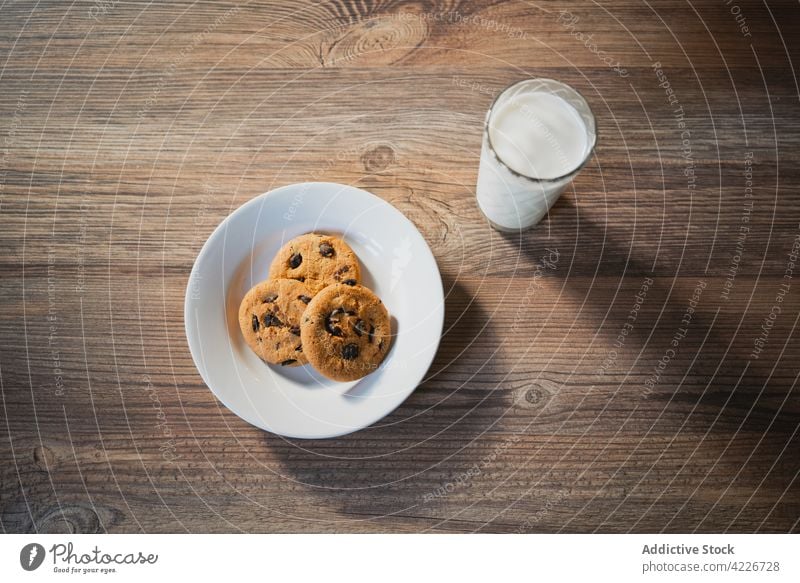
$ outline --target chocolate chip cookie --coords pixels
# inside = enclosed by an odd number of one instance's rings
[[[361,279],[359,261],[352,249],[339,237],[313,233],[309,233],[293,239],[281,248],[270,266],[269,275],[270,279],[284,278],[302,281],[314,295],[329,285],[337,283],[354,286],[360,283]]]
[[[308,362],[301,343],[300,332],[301,318],[312,298],[312,294],[302,282],[290,279],[278,279],[261,282],[248,291],[241,303],[239,311],[239,324],[246,342],[255,353],[266,362],[286,366],[298,366]]]
[[[302,318],[301,325],[301,338],[306,356],[311,364],[321,373],[332,380],[347,381],[358,379],[377,369],[387,353],[391,340],[391,334],[389,314],[379,298],[368,289],[360,285],[352,286],[341,284],[334,284],[324,289],[313,298]]]

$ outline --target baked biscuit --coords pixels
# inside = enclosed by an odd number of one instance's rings
[[[349,381],[358,379],[377,369],[387,353],[391,342],[390,318],[385,306],[375,294],[365,287],[334,284],[324,289],[314,297],[303,315],[301,323],[301,338],[304,352],[311,364],[326,377],[338,381]]]
[[[298,280],[305,284],[313,296],[328,285],[338,283],[356,285],[362,282],[358,258],[350,247],[339,237],[314,233],[309,233],[290,240],[280,249],[270,267],[269,279],[285,278]]]
[[[239,311],[239,324],[247,344],[260,358],[269,363],[287,366],[296,366],[308,363],[301,344],[300,331],[301,318],[312,298],[312,294],[302,282],[290,279],[276,279],[259,283],[248,291],[241,303]]]

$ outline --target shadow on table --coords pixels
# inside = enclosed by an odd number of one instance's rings
[[[651,372],[670,347],[670,343],[678,330],[685,327],[681,322],[697,290],[700,294],[685,337],[679,338],[675,356],[677,369],[689,351],[699,342],[698,352],[707,347],[727,346],[729,351],[716,374],[707,374],[707,362],[698,355],[688,376],[708,389],[701,396],[685,392],[681,386],[677,391],[664,380],[664,376],[681,378],[686,370],[666,370],[656,388],[647,397],[656,401],[681,403],[692,402],[696,396],[698,406],[723,407],[742,414],[754,409],[743,429],[761,432],[771,425],[773,429],[794,430],[800,420],[797,414],[771,408],[759,410],[757,399],[768,379],[750,366],[738,385],[722,387],[710,384],[721,375],[735,384],[743,370],[749,355],[730,338],[718,335],[721,315],[715,313],[720,290],[713,287],[715,276],[703,273],[706,258],[696,259],[690,246],[681,263],[688,273],[665,284],[664,280],[673,277],[675,269],[654,270],[654,259],[637,257],[636,246],[624,241],[612,228],[599,225],[585,217],[578,218],[577,208],[570,199],[559,200],[554,210],[555,217],[546,228],[535,228],[521,234],[497,233],[501,238],[511,245],[534,266],[546,248],[557,248],[564,253],[559,268],[548,272],[553,278],[566,278],[562,293],[575,298],[586,299],[586,312],[603,318],[603,345],[608,348],[618,336],[641,287],[648,277],[655,281],[645,292],[646,309],[640,309],[632,327],[628,327],[622,351],[641,354],[633,370],[639,374]],[[630,278],[636,284],[617,288],[609,302],[608,290],[596,290],[594,277],[615,276]],[[719,364],[719,355],[715,355],[714,365]],[[661,308],[657,311],[652,309],[653,304]]]
[[[321,506],[328,506],[334,498],[343,512],[354,520],[367,520],[405,511],[411,514],[426,514],[412,509],[426,503],[426,496],[464,476],[476,464],[473,441],[492,427],[492,417],[478,414],[484,405],[502,406],[509,394],[496,388],[493,360],[485,355],[486,346],[499,345],[485,314],[463,286],[444,275],[445,299],[445,324],[439,350],[422,384],[397,410],[371,427],[340,438],[319,440],[288,440],[265,433],[266,444],[280,457],[283,471],[309,491],[326,497]],[[414,527],[422,529],[430,519],[421,519],[425,522]],[[475,362],[474,368],[464,364]]]
[[[438,524],[437,502],[426,504],[438,490],[469,479],[469,470],[480,462],[480,448],[472,445],[503,415],[486,414],[487,408],[511,406],[513,392],[497,386],[498,364],[494,363],[490,352],[501,343],[485,311],[458,281],[446,281],[445,331],[438,353],[425,381],[396,412],[369,428],[334,440],[287,440],[266,434],[265,441],[281,460],[283,470],[310,495],[320,495],[319,508],[338,508],[338,520],[347,520],[347,528],[354,528],[353,521],[391,518],[392,529],[422,530]],[[717,291],[700,269],[677,281],[673,290],[662,283],[672,270],[663,267],[664,274],[648,290],[646,309],[640,312],[623,350],[640,356],[635,364],[598,379],[598,385],[621,384],[608,401],[612,408],[627,410],[643,409],[620,427],[620,431],[676,435],[678,430],[701,436],[711,426],[710,436],[696,459],[723,459],[727,438],[732,436],[770,462],[782,455],[786,439],[759,439],[766,430],[786,436],[800,421],[797,414],[775,401],[765,402],[760,390],[768,378],[752,369],[736,384],[743,367],[729,364],[747,358],[733,347],[724,367],[715,373],[699,357],[687,373],[689,350],[728,345],[729,338],[721,338],[714,324],[715,311],[707,308]],[[596,342],[605,347],[611,346],[638,290],[638,283],[614,289],[596,289],[595,272],[616,287],[615,274],[639,282],[653,276],[652,261],[638,256],[622,236],[583,217],[578,222],[576,208],[568,201],[560,201],[554,211],[560,216],[547,226],[516,235],[495,234],[500,244],[519,251],[522,273],[529,277],[546,248],[558,248],[562,253],[562,264],[546,276],[567,278],[562,293],[583,300],[588,317],[607,318]],[[646,396],[634,392],[662,356],[681,321],[697,281],[702,278],[708,282],[681,347],[667,372]],[[446,505],[451,511],[467,504],[461,501]],[[455,492],[470,497],[466,488]]]
[[[534,269],[546,248],[558,248],[562,255],[559,269],[548,272],[548,277],[562,280],[561,293],[572,306],[581,305],[579,318],[594,318],[602,333],[592,342],[605,356],[611,352],[646,277],[655,280],[646,293],[646,309],[640,309],[633,328],[628,327],[619,358],[606,370],[599,370],[608,359],[596,362],[598,349],[585,348],[593,367],[599,365],[589,390],[607,392],[609,418],[624,420],[618,430],[623,434],[680,437],[675,448],[690,455],[693,480],[701,466],[697,485],[713,502],[708,504],[691,492],[675,525],[694,524],[693,509],[730,515],[731,530],[749,527],[739,519],[740,506],[731,506],[725,494],[735,481],[740,488],[731,488],[731,495],[742,489],[753,496],[765,486],[762,479],[770,475],[769,487],[777,497],[800,488],[800,484],[792,486],[794,471],[775,469],[790,463],[786,456],[792,442],[798,443],[796,429],[800,424],[799,408],[785,399],[792,389],[790,379],[773,377],[775,369],[763,362],[747,365],[753,341],[741,342],[733,335],[742,328],[724,325],[732,311],[719,312],[722,277],[705,273],[708,249],[697,236],[689,236],[677,257],[666,233],[662,244],[642,246],[644,237],[660,237],[661,232],[643,233],[641,229],[616,229],[605,221],[601,225],[580,214],[572,199],[560,199],[546,223],[521,234],[497,233],[498,238],[517,251],[529,271]],[[606,485],[629,474],[652,480],[661,457],[631,445],[632,465],[624,461]],[[669,351],[697,289],[701,291],[685,337],[679,338],[674,354]],[[661,256],[643,257],[637,248],[659,249]],[[640,458],[645,455],[653,458],[642,467]],[[717,240],[718,254],[724,250],[724,241]],[[635,495],[637,481],[625,496]],[[763,315],[752,313],[743,317],[760,319]],[[736,286],[753,285],[737,279]],[[661,360],[667,362],[662,371],[657,368]],[[666,456],[683,454],[671,450]],[[736,466],[735,478],[729,467]],[[765,519],[774,509],[764,511]],[[663,452],[673,447],[671,440]],[[736,324],[743,315],[736,313]]]
[[[721,277],[704,273],[707,255],[697,256],[697,239],[688,240],[681,259],[665,256],[669,250],[662,245],[660,261],[638,255],[636,243],[643,235],[637,231],[635,240],[585,217],[580,217],[572,200],[562,200],[555,206],[551,223],[520,234],[498,233],[499,238],[518,251],[531,270],[547,248],[558,248],[562,255],[559,269],[549,271],[547,276],[564,280],[561,293],[573,304],[584,301],[579,318],[596,318],[603,331],[593,344],[610,355],[644,282],[653,278],[632,328],[627,326],[623,346],[617,350],[619,358],[603,371],[601,362],[591,382],[611,393],[608,409],[639,410],[625,431],[677,436],[678,432],[701,437],[709,433],[695,457],[697,463],[707,459],[710,472],[712,463],[737,454],[727,448],[733,438],[760,460],[785,460],[787,441],[800,424],[800,412],[784,399],[791,388],[785,379],[775,378],[763,362],[747,365],[753,341],[744,343],[733,337],[735,326],[723,326],[731,311],[719,312]],[[699,289],[699,297],[688,327],[681,323]],[[761,318],[755,313],[743,317]],[[660,360],[667,364],[659,371]],[[592,356],[587,345],[586,356]]]

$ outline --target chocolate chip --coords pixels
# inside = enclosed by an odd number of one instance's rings
[[[297,352],[302,352],[303,348],[302,350],[302,345],[298,345],[295,350]]]
[[[325,319],[325,328],[331,335],[340,337],[344,335],[341,328],[335,325],[339,323],[338,316],[345,313],[345,310],[341,308],[335,308]]]
[[[299,295],[298,298],[300,300],[306,304],[310,303],[311,299],[313,299],[308,296],[304,295]]]
[[[301,277],[291,278],[302,283],[304,283],[306,279],[304,276],[299,276]]]
[[[280,363],[282,365],[280,366],[285,366],[293,364],[297,362],[297,360],[295,359],[287,359]]]
[[[293,335],[300,336],[300,330],[299,326],[295,326],[290,328],[290,331]]]
[[[334,248],[328,243],[322,243],[319,247],[319,253],[324,257],[333,257],[334,253]]]
[[[369,328],[368,334],[369,342],[372,343],[374,339],[374,335],[375,329],[374,325],[370,325],[370,330]]]
[[[264,327],[274,326],[278,327],[283,326],[283,322],[279,318],[273,314],[268,313],[263,316]]]
[[[259,328],[259,322],[258,318],[255,314],[253,315],[252,316],[252,328],[254,332],[257,332]]]
[[[355,279],[347,279],[342,282],[343,284],[351,286],[355,286],[357,283]]]
[[[278,294],[271,294],[263,298],[262,302],[265,303],[272,303],[278,298]]]
[[[383,350],[384,342],[385,341],[381,340],[378,345],[379,351],[381,351]]]
[[[335,280],[340,281],[343,274],[350,270],[350,266],[348,265],[344,265],[335,271],[333,275]]]
[[[367,333],[366,324],[360,319],[354,324],[353,329],[354,331],[359,337]]]
[[[342,349],[342,357],[346,360],[352,360],[356,358],[359,353],[359,349],[357,345],[352,343],[345,345]]]
[[[297,254],[292,255],[289,260],[289,266],[293,269],[299,267],[301,264],[303,259],[301,254],[299,253],[295,253]]]

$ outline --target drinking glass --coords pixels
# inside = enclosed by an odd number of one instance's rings
[[[506,88],[494,101],[486,115],[477,185],[478,206],[495,229],[512,232],[526,229],[538,223],[547,213],[561,193],[588,161],[593,153],[597,138],[595,118],[586,100],[572,87],[551,79],[535,78],[520,81]]]

